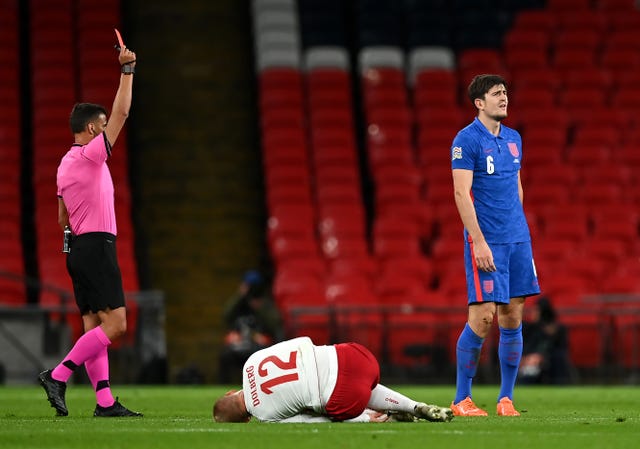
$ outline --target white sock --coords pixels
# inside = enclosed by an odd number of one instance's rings
[[[379,411],[399,411],[412,413],[417,402],[379,383],[372,391],[367,407]]]

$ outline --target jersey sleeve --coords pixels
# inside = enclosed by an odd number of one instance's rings
[[[366,423],[371,422],[370,415],[369,417],[369,412],[373,412],[373,410],[367,409],[365,409],[362,414],[358,416],[344,421],[344,422],[351,423]]]
[[[101,133],[101,134],[93,138],[88,144],[83,147],[82,152],[83,157],[88,159],[97,164],[103,164],[111,154],[111,146],[104,132]]]
[[[284,423],[324,423],[333,422],[328,417],[324,416],[320,416],[308,414],[299,414],[283,419],[277,422]]]
[[[474,170],[477,150],[476,152],[477,144],[472,141],[471,139],[467,138],[465,134],[459,133],[454,139],[451,148],[451,161],[452,169],[459,169]]]
[[[283,419],[277,422],[284,423],[320,423],[335,422],[329,418],[325,416],[306,414],[299,414],[288,418]],[[366,423],[371,422],[368,412],[373,412],[372,410],[367,409],[360,415],[342,422],[349,423]]]

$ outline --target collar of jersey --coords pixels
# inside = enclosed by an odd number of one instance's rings
[[[482,132],[492,139],[495,138],[503,139],[503,132],[504,128],[502,124],[500,126],[500,131],[498,135],[499,136],[495,136],[490,132],[488,130],[484,125],[478,118],[477,115],[474,119],[474,125],[478,127],[481,131]]]

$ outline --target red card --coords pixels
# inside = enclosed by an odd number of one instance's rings
[[[124,44],[122,37],[119,31],[117,31],[119,30],[114,28],[114,29],[120,48],[124,48],[125,47]]]

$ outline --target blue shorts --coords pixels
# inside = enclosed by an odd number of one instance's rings
[[[524,297],[539,294],[540,290],[533,258],[531,243],[527,242],[503,244],[489,244],[496,268],[496,272],[486,272],[478,270],[473,256],[473,244],[466,240],[464,250],[465,266],[468,295],[468,304],[483,302],[491,302],[508,304],[511,298]]]

